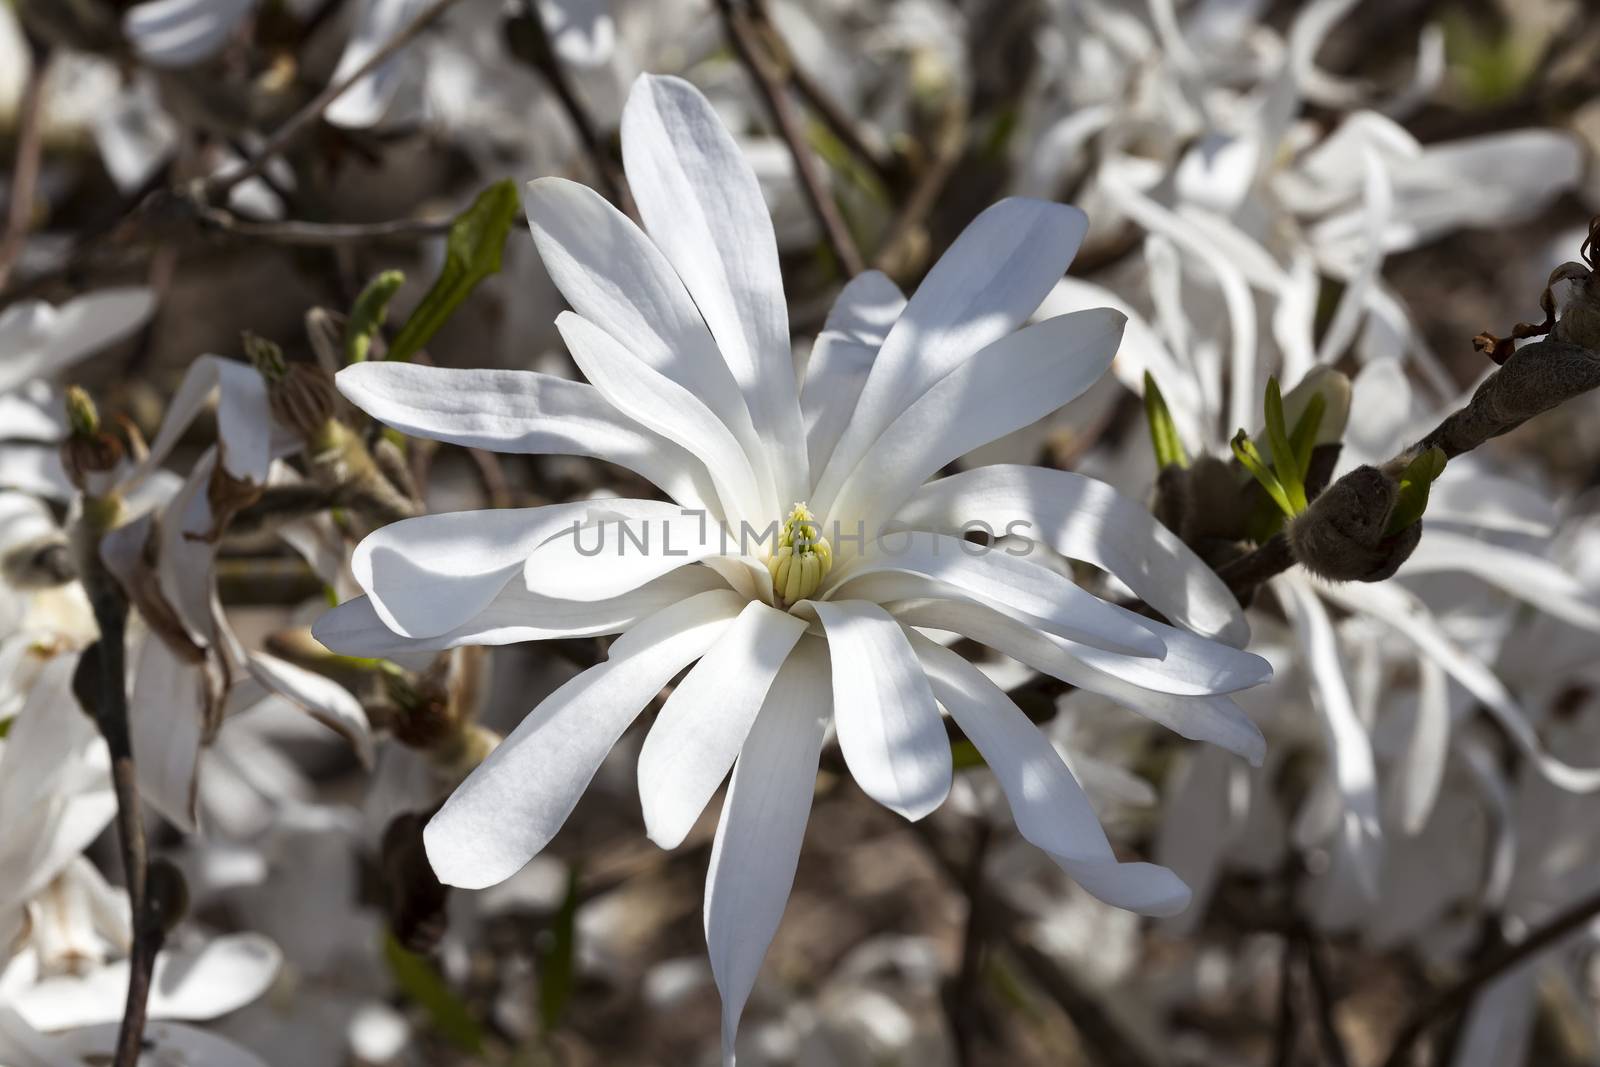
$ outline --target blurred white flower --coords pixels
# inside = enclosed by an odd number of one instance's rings
[[[646,739],[638,768],[647,832],[665,848],[680,844],[732,767],[708,879],[705,922],[731,1050],[735,1027],[791,886],[824,734],[831,720],[855,779],[872,798],[913,820],[937,808],[951,786],[951,758],[940,703],[974,742],[1001,783],[1023,833],[1094,894],[1125,907],[1164,914],[1185,906],[1188,890],[1164,868],[1118,861],[1079,785],[1045,738],[980,670],[913,628],[954,630],[1142,712],[1182,733],[1261,758],[1260,734],[1224,694],[1262,681],[1266,664],[1218,641],[1146,619],[1095,598],[1047,566],[996,551],[973,554],[947,532],[968,521],[1027,521],[1044,550],[1094,562],[1197,633],[1243,641],[1239,610],[1214,575],[1142,509],[1104,485],[1066,472],[1004,466],[923,484],[953,458],[1061,406],[1101,375],[1114,356],[1122,316],[1094,310],[1017,329],[1064,270],[1086,225],[1080,212],[1059,205],[1010,199],[981,214],[907,302],[881,274],[861,275],[844,290],[797,389],[771,222],[750,169],[703,96],[679,79],[641,77],[623,117],[623,154],[648,237],[591,190],[554,178],[530,185],[526,210],[547,269],[574,309],[557,322],[590,386],[538,374],[365,363],[340,372],[340,390],[377,418],[412,434],[497,450],[591,454],[633,469],[661,485],[677,503],[619,500],[428,516],[383,528],[357,547],[354,570],[368,595],[325,616],[315,632],[330,648],[362,654],[623,631],[606,660],[557,690],[455,792],[425,833],[430,859],[444,882],[478,889],[511,876],[550,841],[612,745],[659,689],[690,664]],[[582,541],[626,529],[661,538],[659,551],[585,553]],[[915,532],[893,552],[874,533],[891,518]],[[782,522],[781,546],[723,540],[746,531],[773,539]]]

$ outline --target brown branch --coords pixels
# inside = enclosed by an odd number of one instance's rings
[[[44,89],[54,55],[48,45],[34,46],[30,40],[32,63],[18,108],[17,140],[5,230],[0,237],[0,289],[4,288],[12,267],[24,249],[33,214],[35,193],[43,156],[43,121]]]
[[[983,870],[992,838],[992,830],[988,821],[979,821],[962,882],[968,908],[958,972],[946,991],[946,1009],[954,1035],[958,1061],[961,1067],[972,1067],[976,1064],[974,1024],[980,1013],[978,999],[984,944],[984,928],[985,900]]]
[[[609,148],[588,108],[576,91],[564,65],[556,54],[534,0],[525,0],[523,15],[509,31],[512,35],[511,46],[513,53],[540,73],[555,93],[596,173],[608,198],[622,211],[638,223],[639,217],[624,174],[614,154]]]
[[[247,219],[225,209],[201,205],[196,216],[202,228],[229,235],[284,246],[317,247],[363,244],[387,241],[411,241],[443,236],[449,232],[454,220],[394,220],[371,223],[324,223],[289,220],[271,221]]]
[[[1404,1067],[1411,1057],[1412,1049],[1431,1027],[1463,1009],[1478,992],[1516,967],[1582,929],[1600,916],[1600,892],[1580,900],[1538,928],[1522,941],[1495,952],[1448,988],[1436,994],[1414,1012],[1402,1027],[1382,1067]]]
[[[716,0],[716,5],[727,35],[740,59],[749,72],[793,158],[804,194],[823,231],[824,237],[846,275],[852,277],[865,270],[865,264],[846,226],[815,159],[806,142],[800,119],[787,95],[787,77],[759,41],[748,11],[731,0]]]
[[[320,119],[324,111],[347,90],[411,42],[460,0],[435,0],[347,77],[326,87],[275,131],[255,156],[242,166],[214,176],[201,186],[203,199],[209,203],[217,202],[239,184],[261,173],[271,159],[280,154]]]
[[[1249,552],[1217,568],[1216,572],[1243,606],[1247,604],[1259,585],[1292,567],[1295,561],[1287,534],[1279,532]]]

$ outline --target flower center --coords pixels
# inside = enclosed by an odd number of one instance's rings
[[[833,559],[832,546],[822,534],[821,526],[804,502],[794,504],[780,531],[776,547],[767,560],[767,567],[773,578],[775,595],[783,605],[789,605],[813,595],[831,568]]]

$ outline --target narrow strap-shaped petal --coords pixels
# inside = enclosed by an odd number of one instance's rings
[[[0,350],[8,354],[0,369],[0,393],[7,393],[31,378],[53,376],[115,341],[131,333],[149,319],[154,307],[154,295],[148,288],[106,288],[79,296],[57,307],[37,300],[20,301],[0,312]],[[7,436],[19,436],[12,425],[6,424]]]
[[[570,522],[538,547],[527,559],[523,577],[528,590],[541,596],[582,601],[598,601],[616,597],[685,566],[722,557],[734,561],[736,569],[749,569],[739,560],[741,532],[718,524],[705,513],[675,509],[670,512],[617,517],[609,508],[613,501],[587,502],[591,515],[576,526]]]
[[[802,498],[810,480],[804,468],[806,453],[789,333],[788,315],[771,218],[755,175],[737,144],[700,91],[683,79],[645,74],[636,79],[623,112],[621,131],[624,165],[645,227],[682,279],[738,383],[754,422],[761,430],[780,503]]]
[[[830,709],[827,654],[822,641],[802,641],[785,662],[742,747],[722,810],[708,869],[704,908],[704,924],[712,971],[722,999],[722,1040],[724,1063],[731,1063],[738,1022],[791,891],[814,791],[819,758]]]
[[[520,573],[539,544],[587,519],[597,506],[593,501],[578,501],[527,509],[497,509],[426,515],[394,523],[369,535],[356,548],[350,561],[354,576],[387,626],[405,637],[428,637],[442,634],[467,622],[490,604],[512,578]],[[606,500],[605,510],[639,519],[679,515],[679,507],[665,502]]]
[[[1600,602],[1571,574],[1552,561],[1533,554],[1444,530],[1434,529],[1430,529],[1401,569],[1403,575],[1456,571],[1470,574],[1539,610],[1589,631],[1600,631]]]
[[[1042,542],[1068,558],[1088,562],[1116,576],[1146,602],[1179,624],[1242,649],[1250,631],[1236,600],[1210,567],[1144,508],[1101,481],[1077,473],[1034,467],[1006,465],[978,468],[925,484],[894,517],[896,521],[916,528],[956,532],[968,523],[987,523],[995,536],[1012,532],[1028,540]]]
[[[965,658],[915,633],[911,639],[935,696],[973,743],[999,781],[1022,837],[1039,847],[1090,893],[1110,904],[1150,915],[1171,915],[1183,910],[1190,900],[1189,890],[1169,869],[1148,863],[1123,863],[1118,861],[1086,795],[1054,748],[1010,699]]]
[[[1414,836],[1421,833],[1437,801],[1446,769],[1451,729],[1451,712],[1447,674],[1436,661],[1426,655],[1417,655],[1419,679],[1414,720],[1410,734],[1393,770],[1388,801],[1396,822],[1406,834]]]
[[[609,599],[589,602],[547,598],[528,591],[523,582],[511,580],[483,610],[461,625],[440,634],[419,638],[401,637],[384,624],[367,596],[357,596],[322,615],[313,626],[313,636],[331,650],[349,656],[388,658],[422,652],[431,652],[467,645],[497,645],[562,638],[587,637],[621,632],[650,614],[686,598],[725,586],[724,580],[709,567],[682,567],[631,591]]]
[[[1313,705],[1318,710],[1341,805],[1335,848],[1348,854],[1362,889],[1370,900],[1376,894],[1382,843],[1379,825],[1375,766],[1370,738],[1357,715],[1331,620],[1315,592],[1297,576],[1287,575],[1275,580],[1272,586],[1290,619],[1305,655],[1312,684]]]
[[[776,509],[779,505],[768,468],[766,450],[740,387],[672,263],[636,225],[591,188],[562,179],[545,177],[526,186],[525,205],[536,246],[552,279],[575,312],[604,330],[650,367],[698,397],[728,427],[743,448]]]
[[[387,118],[403,92],[420,84],[422,71],[416,57],[408,55],[403,48],[399,54],[391,55],[374,70],[349,87],[330,103],[324,113],[325,120],[336,126],[359,129],[373,126]],[[426,4],[426,0],[362,0],[353,32],[330,79],[330,83],[339,83],[359,69],[401,32]]]
[[[555,322],[576,363],[605,399],[630,418],[670,440],[677,441],[704,464],[718,490],[724,514],[760,521],[768,510],[755,470],[733,434],[696,395],[634,357],[625,345],[578,314],[563,311]]]
[[[850,281],[839,294],[815,343],[806,366],[801,393],[801,409],[806,432],[810,471],[821,474],[847,424],[877,354],[890,329],[907,304],[904,296],[889,278],[880,271],[866,271]]]
[[[184,832],[193,832],[196,826],[197,772],[204,722],[214,698],[211,681],[204,662],[181,658],[157,635],[151,634],[143,641],[137,662],[130,700],[129,728],[140,793],[154,809]]]
[[[638,761],[639,789],[648,837],[663,848],[674,848],[680,844],[731,767],[783,663],[807,627],[802,619],[753,600],[719,637],[717,643],[674,689],[645,739]]]
[[[362,362],[344,368],[335,379],[341,394],[374,418],[407,434],[469,447],[514,454],[555,454],[590,456],[620,465],[643,476],[685,507],[719,507],[716,490],[703,464],[683,448],[622,414],[590,384],[532,371],[441,368],[412,363]]]
[[[839,486],[835,496],[820,484],[811,501],[816,511],[840,522],[866,519],[869,529],[895,512],[918,487],[953,459],[1046,416],[1083,392],[1106,372],[1115,356],[1125,318],[1111,309],[1095,309],[1047,320],[1001,338],[937,382],[904,410],[863,455],[860,463]]]
[[[1037,625],[1057,635],[1115,653],[1161,658],[1167,647],[1152,625],[1133,613],[1096,598],[1069,579],[1046,568],[997,549],[981,549],[956,537],[919,531],[885,533],[882,547],[852,561],[824,589],[825,599],[850,598],[847,583],[879,573],[910,573],[953,586],[981,602],[1002,603],[1030,618]]]
[[[608,660],[580,674],[550,695],[474,770],[427,825],[423,840],[434,871],[445,884],[481,889],[510,877],[547,844],[565,821],[610,749],[643,708],[671,678],[711,647],[743,606],[734,593],[719,590],[698,595],[652,615],[613,643]]]
[[[1013,658],[1034,669],[1085,690],[1099,694],[1187,738],[1219,745],[1259,766],[1265,756],[1265,740],[1260,730],[1233,699],[1220,695],[1178,695],[1145,688],[1083,662],[1071,653],[1079,647],[984,605],[958,600],[924,600],[891,601],[885,608],[905,625],[931,628],[959,634]]]
[[[130,471],[122,483],[124,490],[133,488],[158,469],[212,397],[217,397],[217,419],[222,466],[234,479],[264,485],[272,459],[290,448],[281,432],[275,432],[268,404],[266,385],[259,373],[246,363],[203,354],[191,363],[165,412],[164,418],[144,460]]]
[[[875,800],[911,821],[919,820],[937,808],[948,795],[953,774],[949,741],[927,681],[902,625],[875,603],[848,600],[811,603],[827,634],[831,659],[835,725],[844,759],[860,788]]]
[[[831,497],[882,432],[930,387],[977,352],[1011,332],[1033,312],[1070,263],[1087,229],[1087,217],[1077,208],[1035,200],[1008,197],[986,209],[973,220],[929,272],[884,340],[849,422],[823,472],[812,472],[820,496]]]
[[[341,685],[322,675],[262,652],[252,651],[247,654],[247,663],[252,676],[269,690],[285,698],[348,741],[364,767],[372,768],[375,752],[370,722],[360,701]]]

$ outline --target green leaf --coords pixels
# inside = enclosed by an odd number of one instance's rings
[[[346,363],[354,363],[366,360],[374,337],[383,324],[386,317],[389,302],[404,282],[406,276],[398,270],[389,270],[381,273],[370,282],[358,297],[351,309],[345,331],[344,355]]]
[[[443,1037],[470,1054],[482,1055],[484,1049],[482,1028],[472,1016],[466,1005],[449,987],[439,973],[427,959],[409,951],[396,940],[392,934],[386,934],[384,948],[385,959],[396,982],[402,992],[425,1011],[434,1027]]]
[[[425,346],[481,281],[499,271],[506,239],[520,209],[516,184],[508,179],[489,186],[454,222],[448,235],[445,263],[437,280],[404,324],[390,348],[388,360],[405,362]]]
[[[1272,456],[1272,468],[1288,505],[1287,514],[1292,517],[1304,511],[1307,503],[1303,480],[1298,466],[1297,452],[1289,437],[1284,416],[1281,388],[1274,375],[1268,379],[1264,403],[1265,424]]]
[[[1234,456],[1266,491],[1270,497],[1287,516],[1292,517],[1296,514],[1292,509],[1284,489],[1244,429],[1240,429],[1230,443]]]
[[[569,871],[566,895],[551,932],[554,938],[540,954],[539,971],[539,990],[540,1014],[544,1032],[549,1033],[559,1025],[574,988],[576,931],[575,917],[580,895],[579,891],[580,881],[578,868],[575,864]]]
[[[1421,519],[1427,506],[1431,485],[1444,471],[1447,461],[1444,451],[1436,446],[1415,457],[1401,473],[1398,498],[1385,532],[1389,537],[1406,529]]]
[[[1326,407],[1325,397],[1319,393],[1313,395],[1290,435],[1290,440],[1296,467],[1303,483],[1310,467],[1311,460]]]
[[[1148,426],[1159,470],[1173,465],[1185,469],[1189,466],[1189,460],[1168,407],[1151,373],[1146,371],[1144,377],[1144,402]]]

